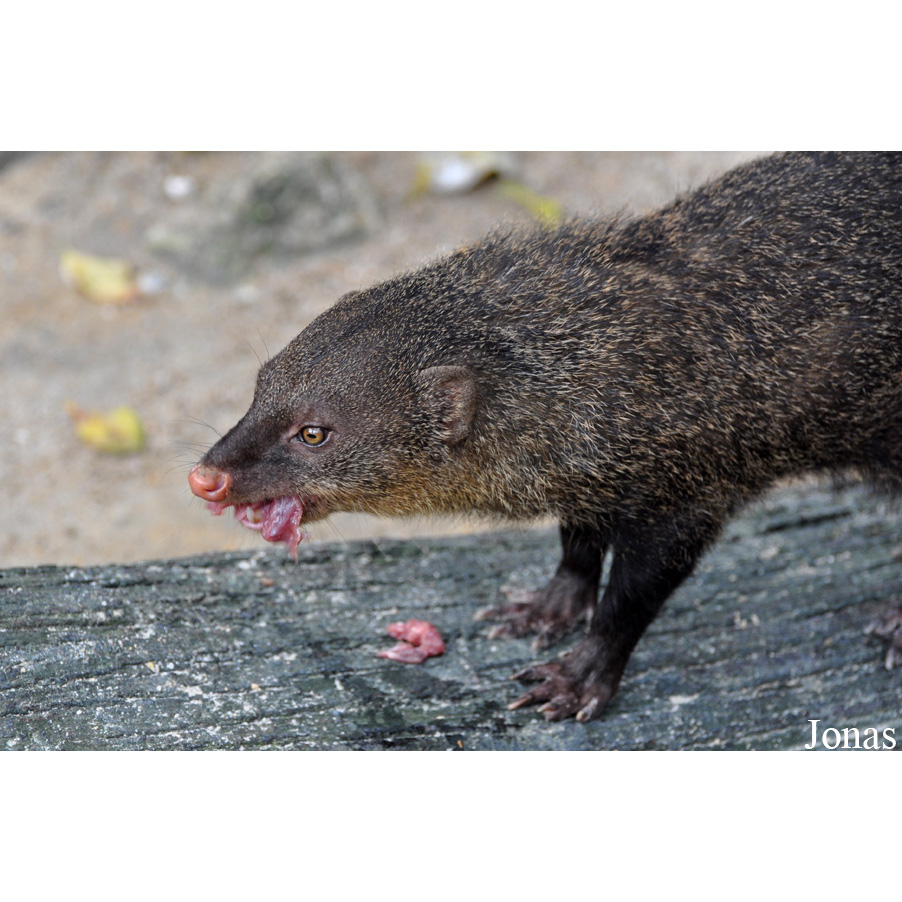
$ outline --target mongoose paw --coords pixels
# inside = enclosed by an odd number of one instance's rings
[[[553,644],[572,631],[593,608],[597,591],[594,586],[588,586],[577,580],[565,580],[556,579],[542,590],[501,589],[507,599],[506,603],[481,610],[476,616],[477,620],[500,621],[489,633],[489,638],[519,638],[535,633],[534,648],[541,649]]]
[[[865,632],[885,640],[888,645],[885,661],[886,668],[890,669],[902,663],[902,604],[890,609],[880,616],[871,621],[866,628]]]
[[[588,722],[600,716],[607,704],[614,695],[619,683],[619,675],[615,678],[609,672],[597,666],[597,646],[591,640],[586,640],[558,661],[528,666],[510,678],[524,682],[539,682],[536,686],[508,705],[508,709],[515,710],[528,705],[539,704],[539,710],[547,720],[555,721],[571,717],[581,722]]]

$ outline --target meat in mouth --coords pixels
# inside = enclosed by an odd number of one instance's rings
[[[235,517],[243,526],[260,532],[265,541],[286,544],[294,557],[297,557],[297,547],[305,535],[301,527],[301,522],[304,512],[304,505],[298,497],[287,496],[267,501],[234,505]],[[219,502],[208,502],[208,508],[214,515],[219,516],[230,506]]]

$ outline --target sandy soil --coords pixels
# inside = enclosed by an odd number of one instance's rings
[[[419,154],[357,152],[330,155],[359,191],[368,231],[362,238],[336,240],[293,257],[264,257],[254,270],[213,280],[188,259],[165,256],[156,238],[161,223],[188,222],[196,229],[206,210],[217,211],[220,196],[268,160],[259,154],[33,154],[7,161],[0,173],[0,414],[5,425],[0,458],[0,484],[5,488],[7,527],[0,532],[0,565],[81,564],[178,556],[209,550],[251,547],[260,541],[228,518],[213,519],[187,489],[186,474],[204,447],[235,422],[248,406],[259,359],[282,346],[340,295],[408,268],[483,234],[496,222],[523,220],[530,215],[491,183],[460,195],[413,194]],[[568,213],[648,209],[755,154],[737,153],[531,153],[516,155],[517,179],[534,191],[559,201]],[[115,307],[92,304],[63,282],[59,273],[60,253],[71,247],[89,254],[120,256],[132,262],[153,290],[131,305]],[[121,458],[100,454],[79,442],[66,411],[67,400],[92,410],[131,404],[144,420],[149,442],[142,453]],[[469,523],[380,521],[347,514],[312,528],[312,540],[392,535],[403,536],[473,528]]]

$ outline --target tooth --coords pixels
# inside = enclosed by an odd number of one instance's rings
[[[263,514],[261,510],[255,506],[249,506],[245,516],[246,520],[250,523],[258,524],[262,522],[263,518]]]

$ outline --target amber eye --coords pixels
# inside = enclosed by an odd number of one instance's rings
[[[315,447],[323,444],[328,437],[328,431],[322,427],[314,426],[305,426],[299,432],[297,437],[306,445]]]

